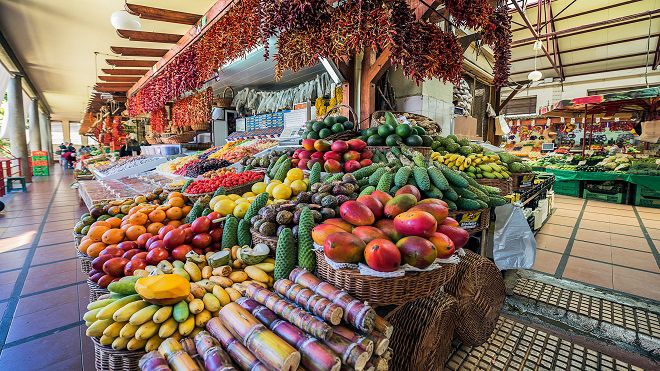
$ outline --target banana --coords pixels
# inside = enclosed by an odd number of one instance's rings
[[[465,158],[462,156],[460,156],[456,158],[456,165],[459,166],[464,162]]]
[[[149,303],[143,300],[139,300],[141,301],[136,301],[128,304],[124,306],[118,310],[113,314],[113,319],[118,322],[127,322],[133,314],[142,309],[150,305]]]
[[[164,306],[157,310],[154,314],[152,318],[153,322],[158,323],[162,323],[164,322],[171,317],[173,308],[171,307],[173,306]]]
[[[473,160],[473,159],[468,157],[468,158],[465,159],[464,164],[468,167],[469,167]]]
[[[117,299],[108,298],[110,299],[95,300],[97,301],[92,302],[87,305],[87,309],[90,310],[99,309],[115,301]]]
[[[83,320],[90,322],[92,322],[96,321],[98,312],[101,311],[102,308],[96,308],[98,309],[93,309],[86,312],[83,317]]]
[[[213,295],[217,297],[220,302],[220,304],[223,306],[228,304],[232,301],[231,300],[230,296],[224,288],[218,285],[218,286],[213,287]]]
[[[106,319],[102,320],[98,320],[93,323],[86,331],[86,336],[93,337],[98,337],[102,336],[104,330],[109,326],[115,322],[111,319]]]
[[[115,338],[119,336],[120,335],[120,331],[123,327],[126,324],[122,322],[115,322],[109,326],[104,329],[103,334],[103,335],[108,337]]]
[[[181,323],[179,323],[178,328],[178,332],[184,337],[189,335],[193,330],[195,326],[195,316],[190,315],[187,320]]]
[[[102,335],[99,340],[99,343],[104,346],[109,346],[113,343],[116,338],[107,336],[106,335]]]
[[[132,315],[129,320],[129,323],[135,325],[141,325],[152,319],[154,315],[161,307],[157,305],[151,305],[139,310]]]
[[[115,312],[124,306],[128,304],[142,299],[139,294],[133,294],[135,295],[130,295],[117,300],[105,306],[97,313],[96,318],[102,320],[107,320],[112,319]]]
[[[121,329],[119,335],[120,337],[129,339],[135,336],[135,334],[137,330],[140,326],[129,324],[131,323],[126,323]]]
[[[135,334],[135,339],[140,340],[147,340],[156,334],[157,334],[160,326],[160,324],[157,324],[151,321],[145,323],[139,327]]]
[[[157,350],[160,345],[164,340],[164,339],[159,337],[158,335],[155,335],[149,339],[146,343],[145,346],[145,350],[146,352],[150,352],[156,350]]]
[[[178,327],[178,322],[175,321],[174,318],[170,318],[163,323],[162,323],[159,329],[158,334],[159,337],[164,338],[170,337],[177,329]]]
[[[126,349],[126,347],[128,343],[131,338],[129,337],[117,337],[112,343],[112,348],[115,350],[121,350]]]
[[[489,165],[493,171],[498,172],[500,172],[502,169],[497,164],[493,163],[489,164]]]
[[[147,340],[139,340],[135,338],[131,338],[128,343],[127,345],[127,349],[131,351],[139,350],[143,348],[146,344]]]

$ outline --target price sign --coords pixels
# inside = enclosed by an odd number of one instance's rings
[[[522,176],[518,178],[518,187],[521,188],[525,188],[530,187],[533,185],[534,181],[536,175],[532,173],[533,174],[527,174]]]
[[[466,230],[473,229],[477,228],[480,223],[480,218],[483,211],[475,211],[473,212],[466,212],[462,214],[458,214],[456,218],[458,222],[460,227]]]

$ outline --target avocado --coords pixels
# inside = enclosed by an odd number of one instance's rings
[[[413,147],[417,147],[422,146],[423,142],[421,136],[414,134],[415,135],[410,135],[409,137],[405,139],[405,144],[408,146]]]
[[[331,129],[334,133],[340,133],[344,131],[344,128],[342,124],[341,123],[337,123],[333,125]]]
[[[452,134],[447,136],[447,139],[451,139],[454,142],[458,142],[458,137]]]
[[[369,137],[373,136],[374,135],[378,134],[378,128],[374,127],[372,127],[367,129],[367,133],[366,136]]]
[[[401,137],[399,135],[395,134],[392,134],[386,137],[385,144],[388,146],[396,146],[403,142]]]
[[[388,124],[383,124],[378,127],[378,135],[384,138],[394,133],[395,129],[392,125]]]
[[[319,133],[316,131],[310,131],[307,136],[306,139],[320,139]]]
[[[422,127],[418,126],[413,126],[414,133],[420,136],[425,135],[427,134],[425,130]]]
[[[330,129],[326,128],[323,128],[323,129],[319,131],[319,136],[322,140],[323,139],[333,134],[333,133]]]
[[[427,147],[431,147],[433,142],[431,136],[427,135],[421,135],[422,141],[423,142],[423,146]]]
[[[347,121],[348,121],[348,118],[344,116],[336,116],[335,119],[336,123],[338,123],[342,124]]]
[[[326,118],[325,116],[324,123],[327,128],[328,126],[330,127],[336,123],[336,118],[333,116],[327,116]]]
[[[309,121],[307,122],[306,123],[306,127],[307,131],[309,131],[313,130],[313,123],[314,125],[315,121]]]
[[[380,146],[384,145],[384,139],[377,134],[375,135],[369,136],[367,140],[367,144],[370,146]]]
[[[350,121],[344,121],[342,124],[345,130],[352,130],[354,127],[354,123]]]
[[[318,132],[325,127],[323,123],[324,122],[317,121],[312,124],[312,130],[316,132]]]
[[[412,129],[410,125],[406,124],[402,124],[397,126],[395,130],[397,135],[402,138],[406,138],[412,133]]]

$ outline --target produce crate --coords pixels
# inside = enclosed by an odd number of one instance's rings
[[[606,202],[611,203],[623,204],[625,201],[625,194],[621,193],[611,194],[593,192],[586,189],[583,192],[583,198],[597,200]]]
[[[659,198],[660,198],[660,190],[655,190],[651,188],[640,185],[637,185],[637,187],[636,194],[642,197]]]
[[[568,181],[556,180],[553,186],[553,189],[556,194],[579,197],[580,182],[578,181],[570,180]]]
[[[512,178],[512,187],[514,191],[516,190],[528,188],[534,185],[534,180],[537,174],[532,172],[530,173],[515,173],[511,174]]]
[[[449,217],[453,218],[458,221],[461,228],[465,229],[468,233],[473,234],[479,232],[488,228],[490,221],[490,208],[485,209],[470,211],[462,211],[460,210],[449,212]]]
[[[476,180],[476,182],[482,185],[496,187],[500,189],[500,195],[503,196],[508,195],[512,193],[512,178],[506,179],[497,179],[481,178]]]
[[[639,189],[638,191],[635,198],[635,205],[638,206],[656,208],[660,208],[660,197],[647,197],[640,194]]]

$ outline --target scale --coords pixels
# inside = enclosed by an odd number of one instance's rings
[[[555,144],[553,143],[542,143],[541,147],[541,151],[542,153],[553,152],[555,149]]]

